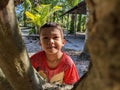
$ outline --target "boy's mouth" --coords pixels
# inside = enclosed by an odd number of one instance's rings
[[[47,47],[47,49],[52,49],[57,47],[54,46],[49,46],[51,47]]]

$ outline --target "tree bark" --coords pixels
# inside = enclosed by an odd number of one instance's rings
[[[87,43],[91,59],[92,65],[91,63],[90,68],[87,74],[85,74],[83,78],[75,84],[73,90],[120,90],[120,55],[119,57],[120,49],[120,44],[119,40],[120,36],[120,11],[119,7],[120,1],[118,0],[86,0],[88,7],[90,11],[89,15],[88,30],[88,39]],[[33,69],[29,61],[29,59],[23,42],[21,36],[18,26],[14,10],[14,7],[13,0],[0,0],[0,67],[5,75],[0,75],[0,85],[0,90],[6,90],[8,84],[9,89],[7,90],[12,90],[12,88],[15,90],[42,90],[42,80],[38,78],[36,73]],[[1,83],[1,81],[6,81],[4,85],[4,82]],[[7,82],[5,79],[6,76]],[[2,84],[3,86],[2,88],[1,86]]]
[[[75,90],[120,90],[120,50],[120,40],[119,42],[120,36],[120,9],[117,8],[119,8],[120,0],[86,0],[89,9],[89,13],[88,30],[88,47],[90,54],[92,63],[88,73],[82,78],[79,84],[79,85],[76,86],[76,88],[74,87]]]
[[[0,90],[13,90],[13,89],[5,76],[1,69],[0,70]]]
[[[15,14],[14,5],[13,0],[0,0],[0,67],[5,75],[5,76],[10,84],[14,90],[42,90],[42,86],[41,82],[42,80],[36,73],[33,69],[31,65],[25,48],[24,43],[21,37],[21,34],[19,30]]]

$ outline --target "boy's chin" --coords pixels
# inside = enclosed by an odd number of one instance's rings
[[[58,50],[50,50],[45,53],[52,54],[57,54],[58,52]]]
[[[56,54],[58,52],[56,51],[51,50],[53,51],[48,50],[50,51],[48,51],[45,53],[52,54]]]

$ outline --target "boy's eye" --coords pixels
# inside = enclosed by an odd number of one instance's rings
[[[56,36],[52,38],[57,39],[60,37]]]
[[[48,39],[48,37],[43,37],[43,39]]]

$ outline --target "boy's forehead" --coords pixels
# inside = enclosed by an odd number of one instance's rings
[[[63,33],[62,29],[55,27],[45,27],[40,30],[40,34],[44,34],[47,35],[45,34],[55,33],[59,34],[63,37],[64,37],[63,34]]]

